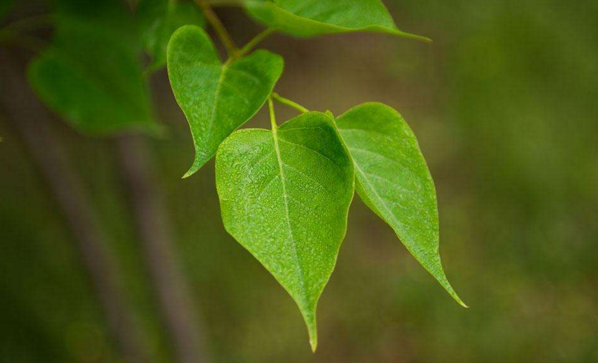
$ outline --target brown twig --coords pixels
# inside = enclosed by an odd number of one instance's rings
[[[140,136],[127,136],[117,140],[120,157],[122,174],[129,188],[131,202],[134,212],[149,274],[160,305],[163,323],[168,330],[178,363],[204,363],[208,362],[200,321],[197,316],[192,294],[176,256],[173,235],[162,197],[162,193],[154,182],[157,178],[152,169],[152,158],[145,140]]]
[[[121,275],[117,266],[106,246],[106,238],[94,213],[81,181],[67,156],[53,135],[51,125],[53,121],[45,108],[31,91],[24,77],[23,62],[12,57],[3,49],[0,53],[0,80],[1,92],[0,105],[8,120],[24,143],[27,150],[31,156],[60,209],[73,235],[73,240],[80,255],[82,264],[88,274],[96,295],[107,321],[108,330],[121,352],[126,363],[146,363],[151,362],[140,337],[140,332],[132,321],[133,313],[125,297],[118,279]]]
[[[201,8],[210,24],[214,29],[226,48],[230,57],[235,58],[239,56],[239,50],[232,38],[218,17],[214,12],[209,3],[205,0],[194,0],[197,5]]]

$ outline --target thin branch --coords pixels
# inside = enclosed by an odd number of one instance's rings
[[[269,97],[268,100],[268,104],[270,117],[271,125],[273,131],[276,131],[277,129],[278,128],[276,119],[274,106],[273,101],[273,97]]]
[[[180,267],[180,263],[175,253],[175,243],[170,223],[162,197],[163,193],[154,182],[158,177],[153,171],[151,154],[145,141],[141,136],[121,137],[117,142],[120,158],[123,177],[128,187],[148,271],[155,292],[157,296],[162,316],[162,320],[169,334],[178,363],[189,363],[208,362],[200,321],[196,313],[197,305],[194,301],[189,285]]]
[[[205,0],[194,0],[197,5],[202,9],[208,21],[212,26],[221,40],[225,46],[227,50],[230,57],[235,58],[239,56],[239,50],[232,38],[218,17],[212,9],[209,3]]]
[[[41,15],[33,16],[26,18],[20,19],[8,24],[0,29],[1,31],[12,30],[35,30],[49,26],[51,26],[55,20],[55,16],[50,14],[45,14]]]
[[[207,0],[208,4],[212,7],[243,7],[248,0]]]
[[[107,321],[108,332],[119,347],[125,362],[136,363],[146,363],[151,361],[141,338],[141,332],[133,321],[133,311],[128,303],[119,280],[121,274],[114,259],[106,247],[106,239],[99,222],[91,208],[92,204],[84,190],[83,185],[70,160],[53,135],[51,125],[54,121],[45,108],[37,99],[30,89],[24,77],[23,62],[9,56],[4,50],[0,54],[1,91],[0,104],[12,126],[23,141],[27,149],[60,209],[70,229],[83,266],[88,274],[96,295]]]
[[[25,34],[20,34],[8,29],[2,29],[0,32],[0,44],[5,44],[7,45],[25,49],[31,51],[35,53],[39,53],[50,45],[45,41],[36,37]]]
[[[273,99],[278,102],[285,105],[295,109],[302,113],[306,113],[310,111],[309,110],[295,102],[285,98],[276,93],[273,93],[272,96]]]
[[[275,32],[275,30],[271,28],[267,28],[267,29],[263,31],[257,35],[244,46],[240,51],[238,55],[240,57],[241,57],[249,53],[260,43],[269,36]]]

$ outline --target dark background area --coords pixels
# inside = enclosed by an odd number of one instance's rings
[[[170,131],[166,138],[150,139],[156,178],[171,218],[181,265],[190,282],[211,362],[249,363],[308,362],[346,363],[453,362],[597,362],[598,354],[598,1],[467,0],[386,0],[400,29],[432,37],[432,45],[382,35],[352,34],[301,40],[275,35],[262,45],[286,57],[286,68],[277,91],[309,108],[338,114],[365,101],[381,101],[398,109],[414,129],[436,182],[441,220],[441,254],[450,281],[471,309],[461,309],[404,249],[392,231],[356,198],[350,214],[349,228],[335,272],[318,306],[320,345],[315,356],[310,352],[305,326],[293,301],[260,264],[223,230],[214,182],[213,162],[189,179],[180,180],[193,158],[191,137],[185,120],[174,100],[165,71],[157,72],[151,81],[156,113]],[[60,212],[23,143],[8,123],[0,119],[0,302],[0,361],[8,363],[49,362],[120,362]],[[83,137],[57,119],[52,125],[57,142],[66,148],[108,238],[108,248],[121,267],[125,290],[136,311],[134,323],[141,328],[158,362],[171,362],[170,348],[156,313],[156,307],[143,264],[118,164],[115,140]],[[217,10],[239,45],[260,31],[238,9]],[[261,113],[249,126],[267,126],[267,114]],[[280,120],[294,113],[280,108]]]

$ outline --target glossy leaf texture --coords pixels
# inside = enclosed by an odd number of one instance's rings
[[[399,113],[390,107],[379,103],[366,103],[350,110],[337,119],[337,125],[354,161],[358,193],[364,202],[379,216],[393,228],[399,238],[410,252],[439,282],[458,303],[465,306],[448,281],[443,270],[439,253],[439,222],[435,186],[414,134]]]
[[[144,49],[152,58],[152,62],[151,69],[154,70],[163,66],[166,64],[167,49],[168,43],[173,33],[179,28],[185,25],[193,25],[202,26],[206,23],[202,12],[192,1],[172,0],[142,0],[139,5],[136,14],[136,19],[140,28]]]
[[[317,302],[334,269],[341,243],[346,233],[348,212],[354,193],[354,171],[352,162],[329,116],[316,112],[310,112],[297,117],[284,124],[276,131],[257,129],[248,129],[235,132],[220,146],[216,160],[216,182],[221,205],[223,222],[227,231],[257,259],[261,262],[286,290],[296,302],[308,327],[312,349],[317,349],[316,311]]]
[[[246,0],[245,6],[251,16],[265,25],[282,32],[298,37],[309,37],[328,34],[355,32],[376,32],[429,41],[427,38],[403,32],[398,29],[387,9],[380,0]]]
[[[176,31],[168,46],[168,73],[174,94],[189,123],[194,142],[196,154],[194,164],[184,177],[192,175],[214,156],[220,143],[236,129],[252,118],[265,103],[282,73],[284,64],[282,57],[267,51],[259,50],[245,57],[228,61],[223,65],[211,40],[204,30],[196,26],[185,26]]]
[[[112,1],[101,2],[96,13],[89,9],[85,2],[64,1],[60,2],[66,10],[57,14],[55,34],[51,45],[40,54],[29,66],[29,81],[41,99],[75,128],[84,133],[101,135],[133,130],[153,133],[157,131],[158,127],[153,118],[148,88],[143,76],[143,71],[135,39],[134,28],[127,28],[125,24],[120,28],[113,28],[114,18],[128,19],[128,24],[132,23],[118,3],[111,7],[107,5]]]

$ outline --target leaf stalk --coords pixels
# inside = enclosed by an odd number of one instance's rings
[[[239,49],[234,42],[232,38],[220,20],[211,7],[210,3],[205,0],[194,0],[197,5],[201,8],[208,21],[214,29],[226,48],[228,53],[230,57],[235,58],[239,57],[240,53]]]
[[[11,30],[7,29],[2,29],[0,32],[0,44],[6,44],[12,46],[18,47],[29,50],[35,53],[39,53],[48,46],[48,43],[42,40],[35,37],[24,34],[17,33]]]
[[[273,132],[276,132],[278,128],[277,124],[276,119],[273,101],[273,96],[272,96],[268,98],[268,104],[270,116],[271,123]]]
[[[302,106],[295,102],[283,97],[276,93],[273,93],[272,96],[273,99],[280,103],[295,109],[302,113],[304,113],[311,112],[306,108]]]
[[[256,46],[269,36],[275,32],[275,30],[271,28],[267,28],[267,29],[263,31],[257,35],[251,40],[239,51],[238,56],[241,57],[246,55],[252,51]]]
[[[39,15],[17,20],[7,25],[0,30],[37,30],[37,29],[52,25],[55,19],[55,15]]]
[[[243,0],[207,0],[208,4],[212,7],[240,7],[244,6],[245,1]]]

